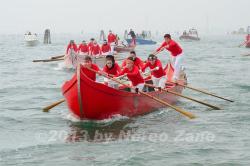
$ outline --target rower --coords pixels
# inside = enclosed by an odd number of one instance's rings
[[[130,28],[130,32],[127,34],[130,35],[132,39],[130,44],[129,42],[130,47],[131,46],[135,46],[136,44],[136,36],[135,32],[131,29]]]
[[[118,75],[120,75],[118,74],[122,71],[121,70],[118,64],[116,63],[113,55],[107,55],[106,58],[106,64],[103,68],[103,73],[104,71],[107,75],[108,73],[108,76],[112,77]],[[104,83],[109,86],[115,88],[119,87],[117,86],[119,85],[115,82],[106,78],[104,78]]]
[[[126,77],[131,81],[133,88],[136,88],[136,90],[142,91],[144,87],[144,81],[143,77],[142,77],[138,67],[134,64],[134,58],[132,57],[130,57],[126,59],[126,67],[116,76],[122,76],[118,78]],[[132,92],[136,92],[133,90],[132,88]]]
[[[74,53],[77,53],[78,49],[77,50],[77,46],[74,41],[75,40],[70,40],[70,41],[67,47],[66,54],[69,54],[71,52],[69,51],[74,51]]]
[[[85,40],[84,39],[80,45],[79,45],[78,49],[78,53],[81,55],[88,55],[89,53],[89,48]]]
[[[77,64],[77,50],[78,52],[77,46],[74,41],[75,40],[70,40],[70,43],[68,44],[65,56],[64,60],[65,58],[65,61],[64,62],[66,67],[71,68],[71,67],[76,68]]]
[[[95,40],[94,38],[91,38],[89,43],[88,44],[89,49],[90,51],[92,47]]]
[[[135,51],[131,51],[129,56],[127,57],[132,57],[133,61],[134,61],[134,65],[135,65],[140,69],[142,69],[144,65],[143,61],[138,57],[136,55]],[[123,69],[126,65],[127,60],[125,59],[122,63],[122,67]]]
[[[164,50],[164,49],[168,50],[171,54],[172,61],[174,62],[174,69],[173,80],[171,81],[176,82],[179,78],[179,77],[183,61],[183,58],[184,54],[181,47],[180,47],[178,43],[171,39],[171,35],[169,34],[165,34],[164,37],[165,41],[162,44],[153,54],[155,55],[160,52]]]
[[[153,81],[153,85],[157,87],[161,87],[162,89],[165,88],[165,84],[167,80],[166,72],[163,69],[161,61],[158,59],[156,58],[158,57],[152,54],[151,53],[148,57],[148,59],[146,63],[142,69],[143,72],[145,72],[145,70],[148,66],[150,68],[152,80]]]
[[[111,48],[109,44],[108,45],[107,40],[104,40],[104,42],[102,46],[101,47],[101,54],[106,56],[111,54]]]
[[[92,63],[92,59],[91,57],[87,55],[87,56],[84,57],[84,60],[82,64],[81,65],[81,69],[80,69],[82,73],[83,73],[89,78],[94,81],[96,81],[96,72],[91,71],[86,68],[90,68],[96,71],[99,71],[100,70],[98,66],[96,64]]]
[[[115,45],[117,45],[115,43],[117,39],[116,40],[116,35],[111,32],[113,31],[109,30],[109,33],[107,39],[108,37],[108,44],[109,44],[111,48],[111,52],[113,55]]]
[[[97,57],[101,55],[101,48],[100,47],[96,41],[95,42],[94,40],[93,45],[90,49],[90,55]]]

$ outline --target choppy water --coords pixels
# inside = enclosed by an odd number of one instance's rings
[[[32,63],[32,59],[42,59],[63,53],[64,48],[68,40],[72,38],[81,41],[80,37],[68,35],[61,35],[53,36],[52,45],[46,46],[42,44],[35,47],[28,47],[24,45],[22,35],[1,35],[0,40],[0,159],[0,165],[6,166],[11,165],[99,165],[231,165],[250,165],[250,159],[250,57],[244,57],[240,54],[250,52],[250,49],[236,47],[242,40],[244,36],[218,36],[202,37],[201,42],[180,42],[185,50],[186,62],[186,71],[189,83],[193,86],[203,88],[220,95],[231,98],[237,102],[231,103],[185,89],[184,94],[191,96],[222,107],[224,110],[212,110],[204,106],[182,99],[177,105],[195,114],[198,118],[190,120],[169,109],[163,109],[145,116],[130,119],[121,117],[100,122],[78,122],[70,117],[65,102],[48,113],[41,112],[42,107],[62,98],[60,89],[63,82],[71,77],[72,71],[58,69],[57,63]],[[145,58],[149,52],[154,50],[157,46],[140,46],[135,49],[140,57]],[[166,63],[168,58],[165,53],[158,56]]]

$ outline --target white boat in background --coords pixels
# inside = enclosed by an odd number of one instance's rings
[[[184,31],[183,33],[179,38],[180,40],[191,41],[199,41],[200,39],[198,35],[198,33],[196,29],[193,28],[188,31],[189,32]]]
[[[38,44],[39,42],[38,37],[36,33],[35,34],[31,34],[31,32],[29,32],[24,35],[24,40],[28,46],[34,46]]]

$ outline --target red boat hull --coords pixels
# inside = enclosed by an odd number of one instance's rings
[[[109,87],[101,83],[95,82],[86,77],[86,75],[82,73],[78,73],[80,74],[75,74],[73,78],[69,81],[65,82],[62,88],[63,95],[66,99],[68,107],[71,112],[76,118],[81,119],[101,120],[111,118],[116,115],[120,115],[130,117],[141,115],[148,113],[160,108],[165,107],[161,104],[145,96],[138,94],[112,88]],[[173,104],[178,100],[177,96],[164,92],[154,91],[152,92],[147,92],[151,95],[159,98],[169,103],[169,104]],[[181,93],[183,89],[181,86],[171,85],[170,89],[176,92]],[[170,79],[172,76],[172,70],[168,73]],[[182,81],[185,82],[185,80]]]

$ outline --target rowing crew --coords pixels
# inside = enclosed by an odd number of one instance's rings
[[[91,68],[97,71],[107,74],[108,76],[121,79],[122,78],[127,77],[131,83],[133,87],[141,91],[144,87],[145,82],[143,77],[146,67],[150,69],[152,81],[154,86],[164,88],[165,84],[168,79],[167,74],[163,68],[161,61],[157,58],[156,54],[165,49],[169,50],[173,56],[174,62],[174,71],[173,82],[177,81],[179,77],[180,70],[181,64],[183,57],[182,49],[180,47],[176,42],[172,40],[170,35],[168,34],[164,35],[165,40],[161,46],[156,50],[154,54],[150,54],[145,64],[139,57],[137,57],[135,52],[131,50],[129,57],[124,60],[121,67],[116,63],[114,58],[111,54],[106,56],[106,64],[101,71],[98,66],[92,63],[92,60],[90,56],[85,56],[81,69],[88,77],[94,81],[96,80],[96,73],[91,71],[85,68]],[[105,84],[111,87],[114,87],[114,82],[110,80],[105,80]]]

